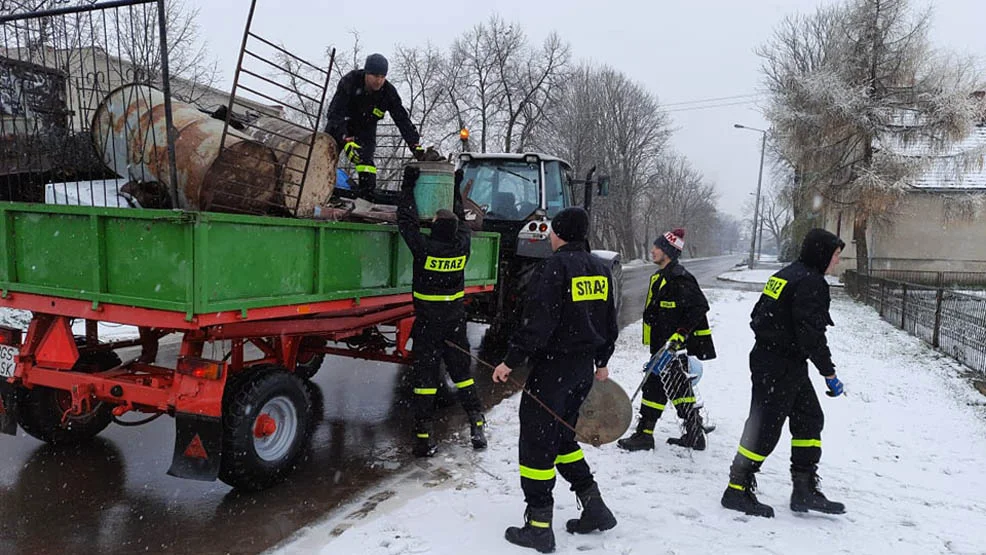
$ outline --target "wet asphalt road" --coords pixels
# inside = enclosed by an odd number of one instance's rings
[[[167,477],[174,440],[174,421],[166,416],[139,428],[112,425],[93,442],[77,448],[53,448],[19,432],[18,437],[0,436],[0,554],[94,553],[109,554],[156,553],[257,553],[267,550],[405,466],[411,460],[407,439],[410,435],[410,388],[401,380],[403,366],[329,356],[313,381],[312,394],[323,416],[306,457],[287,482],[261,493],[241,494],[220,482],[206,483]],[[652,265],[625,268],[621,327],[639,319]],[[741,255],[685,263],[704,287],[717,286],[715,276],[737,264]],[[438,431],[446,440],[467,445],[466,424],[461,409],[455,405],[443,410],[444,424]],[[514,392],[509,386],[492,384],[487,369],[473,368],[483,401],[490,407]],[[476,354],[496,364],[498,355],[482,349],[483,326],[470,326],[470,341]],[[179,344],[162,343],[158,362],[174,362]],[[123,360],[136,356],[136,351],[121,350]]]

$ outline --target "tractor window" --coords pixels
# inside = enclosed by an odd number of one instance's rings
[[[560,162],[557,161],[545,162],[545,187],[546,209],[548,217],[552,218],[563,209],[571,205],[570,191],[566,179],[566,173]]]
[[[463,165],[464,174],[462,187],[470,199],[486,211],[486,218],[497,220],[520,221],[531,215],[540,206],[540,185],[539,164],[531,164],[521,161],[472,160]]]

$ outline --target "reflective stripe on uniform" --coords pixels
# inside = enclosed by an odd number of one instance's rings
[[[435,388],[414,388],[413,393],[420,395],[436,395],[438,390]]]
[[[550,523],[548,522],[544,522],[531,520],[527,522],[533,527],[540,528],[550,528]]]
[[[474,379],[471,378],[469,379],[458,382],[455,383],[455,386],[459,389],[461,389],[474,385]]]
[[[642,399],[642,405],[655,409],[664,411],[665,405],[650,401],[646,399]]]
[[[447,302],[456,300],[464,297],[464,290],[451,295],[431,295],[415,292],[413,292],[413,297],[420,300],[435,302]]]
[[[815,447],[819,448],[823,447],[820,439],[792,439],[791,447],[806,448]]]
[[[355,169],[357,173],[365,173],[376,174],[377,170],[376,166],[370,165],[355,165]]]
[[[730,482],[728,485],[729,488],[741,491],[745,491],[746,489],[744,486]]]
[[[679,404],[696,403],[696,398],[694,397],[685,397],[672,400],[672,404],[677,407]]]
[[[520,470],[521,477],[541,481],[551,480],[555,478],[555,471],[554,467],[547,469],[535,469],[521,465]]]
[[[650,435],[653,435],[654,432],[653,429],[645,429],[644,428],[643,433]]]
[[[584,459],[584,455],[583,450],[579,449],[567,454],[557,456],[555,462],[556,465],[561,464],[570,464]]]
[[[661,309],[662,308],[671,309],[676,308],[676,302],[672,301],[660,301],[659,305]]]
[[[696,330],[692,332],[692,335],[697,336],[711,336],[711,333],[712,335],[711,329],[702,329],[700,330]]]
[[[385,112],[384,111],[380,109],[375,107],[372,111],[373,115],[379,118],[383,118],[385,114]]]
[[[651,276],[648,289],[648,293],[645,302],[645,308],[650,305],[653,295],[653,287],[660,275],[659,271]],[[647,345],[651,345],[650,334],[651,327],[645,323],[643,325],[643,344]],[[661,289],[668,283],[663,278],[658,288]]]
[[[418,438],[425,439],[430,437],[429,433],[417,433],[416,436]]]
[[[760,455],[749,450],[740,445],[738,448],[738,452],[745,457],[755,462],[761,462],[765,460],[767,456]]]

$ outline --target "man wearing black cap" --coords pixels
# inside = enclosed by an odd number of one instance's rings
[[[494,382],[505,382],[512,371],[529,359],[531,368],[526,384],[527,395],[521,398],[519,450],[521,483],[527,505],[524,527],[508,527],[504,536],[511,543],[546,553],[555,550],[555,541],[552,529],[553,497],[556,469],[571,485],[583,507],[580,517],[566,522],[567,532],[580,533],[608,530],[616,525],[616,519],[601,498],[599,490],[573,432],[581,406],[592,387],[593,379],[608,379],[608,361],[614,350],[618,331],[610,270],[586,249],[589,215],[581,208],[566,208],[551,221],[550,241],[554,254],[543,263],[528,292],[522,325],[511,337],[504,361],[493,371]],[[544,409],[534,398],[548,406]]]
[[[431,457],[438,451],[432,428],[435,399],[440,379],[441,359],[445,361],[447,371],[456,384],[458,398],[470,420],[471,442],[474,449],[484,449],[487,445],[484,431],[485,421],[470,370],[464,301],[465,269],[471,242],[471,231],[465,220],[459,187],[462,179],[461,170],[456,172],[453,211],[439,210],[431,225],[431,236],[425,236],[421,232],[413,190],[420,172],[417,167],[407,166],[404,172],[401,197],[398,207],[398,223],[400,232],[413,256],[412,284],[415,321],[412,330],[414,360],[413,367],[415,429],[414,454],[419,457]],[[447,340],[460,347],[464,352],[447,344]]]
[[[837,377],[825,336],[827,326],[834,325],[829,314],[829,287],[824,276],[834,270],[845,245],[837,236],[823,229],[813,229],[805,236],[799,259],[776,273],[768,281],[752,313],[751,327],[755,333],[756,341],[750,356],[752,391],[751,407],[738,450],[731,465],[728,485],[720,501],[724,507],[757,516],[773,517],[773,508],[758,501],[755,492],[756,486],[755,475],[778,442],[784,422],[788,418],[792,438],[791,455],[791,471],[793,487],[790,503],[791,510],[797,512],[817,511],[830,514],[842,514],[846,510],[842,503],[829,501],[818,489],[817,465],[821,456],[821,434],[824,416],[808,374],[807,359],[811,361],[825,379],[829,396],[836,397],[843,393],[843,385]]]
[[[695,278],[678,261],[684,245],[684,229],[674,229],[657,238],[651,250],[652,261],[660,267],[651,278],[643,316],[643,343],[649,345],[652,356],[666,345],[675,356],[667,368],[657,376],[649,376],[642,389],[642,398],[637,429],[630,437],[619,440],[618,446],[629,451],[650,450],[654,448],[654,428],[669,400],[684,423],[684,434],[679,438],[668,438],[667,443],[697,450],[705,450],[706,442],[704,425],[696,403],[696,397],[688,373],[688,355],[704,360],[714,359],[716,355],[707,316],[709,305]]]
[[[353,163],[359,176],[358,197],[371,201],[376,184],[376,168],[374,161],[377,122],[388,112],[417,160],[424,156],[424,150],[420,145],[420,136],[409,116],[395,87],[385,79],[389,68],[387,59],[382,54],[371,54],[366,60],[363,69],[354,70],[342,77],[328,108],[326,133],[333,137],[344,153]]]

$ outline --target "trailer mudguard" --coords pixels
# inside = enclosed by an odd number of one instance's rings
[[[175,415],[176,428],[175,445],[172,464],[167,473],[172,476],[203,481],[214,481],[218,476],[221,459],[222,437],[222,418],[178,412]]]

